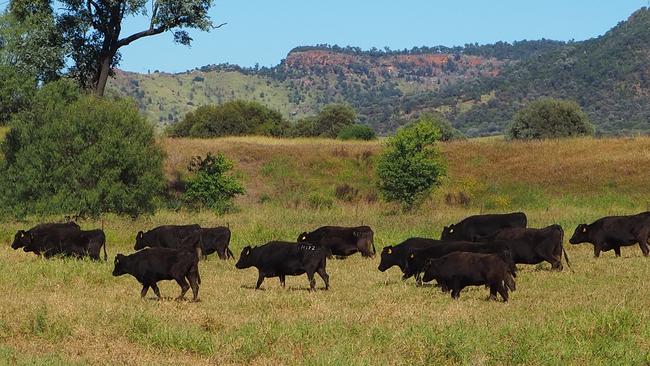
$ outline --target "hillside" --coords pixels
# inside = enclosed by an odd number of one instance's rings
[[[389,133],[422,111],[435,110],[445,114],[457,128],[470,136],[501,134],[518,108],[530,100],[543,96],[574,99],[584,108],[597,127],[597,133],[616,135],[650,131],[650,98],[648,84],[650,77],[650,10],[643,8],[602,36],[584,41],[566,43],[546,40],[457,47],[422,47],[409,50],[362,50],[358,48],[322,45],[310,47],[297,47],[277,66],[270,68],[243,68],[233,65],[210,65],[180,74],[153,73],[145,74],[118,72],[110,88],[120,94],[133,96],[152,119],[161,124],[173,123],[198,105],[240,98],[260,101],[278,110],[288,118],[295,119],[314,113],[325,104],[333,102],[348,102],[359,111],[361,122],[371,125],[380,134]]]

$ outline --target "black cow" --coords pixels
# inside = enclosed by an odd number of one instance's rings
[[[539,229],[529,228],[511,228],[501,229],[486,239],[489,241],[501,241],[518,244],[509,246],[510,253],[515,263],[526,264],[537,264],[545,261],[549,262],[554,270],[563,270],[562,259],[563,252],[567,264],[570,267],[569,259],[563,246],[564,231],[560,225],[555,224],[547,227]]]
[[[216,227],[214,228],[202,228],[201,231],[202,235],[203,255],[206,256],[216,252],[218,254],[219,258],[225,260],[230,258],[234,258],[233,252],[229,249],[229,245],[231,237],[231,232],[229,228],[225,227]]]
[[[482,238],[488,236],[501,229],[506,228],[525,228],[527,225],[527,218],[525,214],[521,212],[516,213],[502,214],[495,214],[477,215],[468,217],[456,224],[452,224],[444,227],[441,236],[441,240],[450,241],[478,241]]]
[[[468,286],[477,286],[484,285],[490,287],[490,299],[496,300],[497,291],[501,296],[504,302],[508,302],[508,289],[514,291],[516,287],[514,279],[514,272],[509,263],[512,261],[506,251],[495,254],[485,254],[465,252],[453,252],[442,257],[428,260],[424,270],[423,281],[428,282],[434,279],[440,284],[444,291],[451,290],[451,297],[457,299],[464,288]]]
[[[487,243],[475,242],[455,242],[433,241],[429,239],[414,238],[406,240],[422,240],[429,241],[432,245],[423,249],[413,249],[408,255],[406,269],[404,277],[408,278],[422,273],[427,262],[431,259],[439,258],[453,252],[467,252],[487,254],[492,254],[504,252],[509,252],[512,242],[491,242]],[[516,269],[514,260],[510,264],[511,270],[514,274]]]
[[[252,248],[248,246],[243,249],[239,259],[236,264],[236,268],[243,269],[254,267],[258,269],[258,278],[255,289],[259,289],[264,279],[268,277],[279,277],[281,286],[285,288],[285,277],[301,275],[306,273],[310,284],[310,290],[315,290],[315,283],[314,274],[318,273],[325,283],[325,290],[329,289],[329,276],[326,271],[326,262],[328,251],[322,245],[309,243],[292,243],[276,241],[272,241],[264,245]]]
[[[332,255],[344,257],[360,252],[363,257],[374,257],[376,251],[374,245],[374,234],[372,230],[369,226],[350,227],[324,226],[310,232],[304,232],[298,236],[297,242],[304,242],[315,243],[323,245]]]
[[[630,246],[638,243],[645,257],[649,255],[648,241],[650,234],[650,212],[643,212],[636,215],[624,216],[614,216],[604,217],[595,221],[591,224],[579,224],[569,242],[572,244],[589,243],[594,244],[594,256],[599,257],[601,251],[608,251],[614,249],[616,257],[620,257],[620,246]]]
[[[179,296],[176,300],[184,300],[186,292],[191,288],[193,295],[193,301],[197,301],[200,282],[200,278],[198,264],[198,257],[194,252],[181,249],[161,248],[148,248],[127,256],[118,253],[115,258],[113,276],[120,276],[124,274],[129,274],[136,278],[143,286],[140,294],[143,299],[151,286],[158,299],[162,299],[157,283],[158,281],[167,280],[175,280],[181,288],[181,292]]]
[[[76,248],[66,243],[67,238],[74,237],[80,233],[80,227],[74,222],[59,224],[40,224],[26,231],[21,230],[16,233],[12,247],[15,250],[22,247],[25,252],[32,252],[38,255],[42,255],[48,258],[58,255],[71,256],[80,256]]]
[[[99,260],[102,247],[103,249],[105,262],[107,260],[106,243],[106,239],[104,231],[96,228],[95,230],[81,231],[64,239],[63,244],[64,248],[69,248],[68,250],[72,249],[74,254],[80,257],[87,256],[94,260]]]
[[[407,260],[408,255],[415,249],[424,249],[441,243],[441,241],[423,238],[411,238],[397,245],[384,247],[381,253],[381,259],[378,268],[379,271],[383,272],[394,266],[398,266],[404,275],[403,275],[402,280],[406,280],[411,276],[406,276]],[[415,279],[419,281],[419,277]]]
[[[179,248],[186,246],[189,248],[194,248],[194,243],[190,240],[185,240],[191,235],[201,238],[201,226],[194,224],[192,225],[168,225],[160,226],[146,232],[138,232],[134,249],[139,250],[148,247]]]

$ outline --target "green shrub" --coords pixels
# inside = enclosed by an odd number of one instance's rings
[[[233,163],[222,154],[213,155],[209,153],[204,159],[197,157],[193,158],[187,170],[195,174],[188,180],[185,195],[186,201],[195,207],[202,207],[209,208],[220,214],[230,211],[233,207],[233,200],[236,195],[241,195],[245,193],[243,186],[237,181],[237,179],[228,173],[233,167]]]
[[[338,133],[337,138],[343,140],[367,140],[365,141],[376,139],[376,135],[374,131],[371,127],[365,125],[355,124],[343,127]]]
[[[434,122],[430,120],[424,119],[399,129],[396,134],[387,141],[385,149],[379,157],[377,164],[378,184],[383,197],[388,201],[395,201],[401,203],[404,209],[410,209],[426,197],[434,187],[439,186],[441,177],[445,175],[445,166],[442,155],[435,143],[440,137],[440,133]]]
[[[430,121],[439,129],[440,133],[440,141],[449,141],[466,139],[463,133],[453,127],[449,121],[442,115],[438,113],[425,112],[420,115],[416,121],[416,122],[425,120]]]
[[[273,110],[257,102],[237,100],[228,102],[217,106],[210,105],[198,107],[195,111],[187,113],[183,120],[170,127],[170,135],[178,137],[211,137],[249,135],[286,136],[289,130],[289,124],[278,111]]]
[[[19,216],[30,214],[66,214],[70,213],[95,216],[104,212],[135,215],[155,210],[155,201],[164,188],[163,153],[155,141],[153,127],[139,113],[136,105],[131,100],[117,99],[101,99],[81,93],[74,83],[66,79],[48,84],[37,92],[30,109],[14,115],[10,123],[11,129],[1,147],[5,159],[0,165],[0,174],[4,177],[0,183],[0,202],[4,210]]]
[[[345,104],[330,104],[321,109],[321,110],[316,117],[315,135],[332,138],[336,138],[340,131],[347,126],[352,125],[357,121],[356,111],[350,106]]]
[[[307,198],[307,204],[309,208],[314,209],[332,209],[334,202],[331,197],[327,197],[317,193],[311,193]]]
[[[5,125],[13,113],[23,110],[28,107],[36,90],[36,79],[21,74],[16,68],[0,64],[0,125]]]
[[[534,139],[557,138],[587,135],[593,135],[594,129],[586,114],[582,110],[578,104],[572,101],[566,101],[548,98],[544,98],[533,102],[518,112],[516,114],[508,131],[508,136],[513,139]]]

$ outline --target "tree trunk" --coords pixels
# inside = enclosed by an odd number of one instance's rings
[[[95,89],[95,93],[99,96],[103,96],[110,72],[112,62],[114,55],[110,54],[105,54],[100,57],[100,67],[98,81]]]

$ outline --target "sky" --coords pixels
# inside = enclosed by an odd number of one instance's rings
[[[322,43],[357,46],[367,50],[372,47],[398,49],[437,45],[454,46],[477,42],[481,44],[528,39],[583,40],[601,35],[641,7],[650,5],[650,0],[550,0],[540,1],[518,0],[402,0],[398,1],[378,0],[247,0],[216,0],[210,13],[214,23],[229,23],[208,33],[192,31],[194,43],[190,48],[174,44],[170,33],[142,39],[122,49],[122,61],[119,68],[130,71],[144,72],[157,70],[171,72],[180,72],[209,64],[228,63],[244,66],[273,66],[278,64],[293,47],[304,45],[313,45]],[[148,19],[139,17],[126,20],[123,29],[123,36],[148,28]]]

